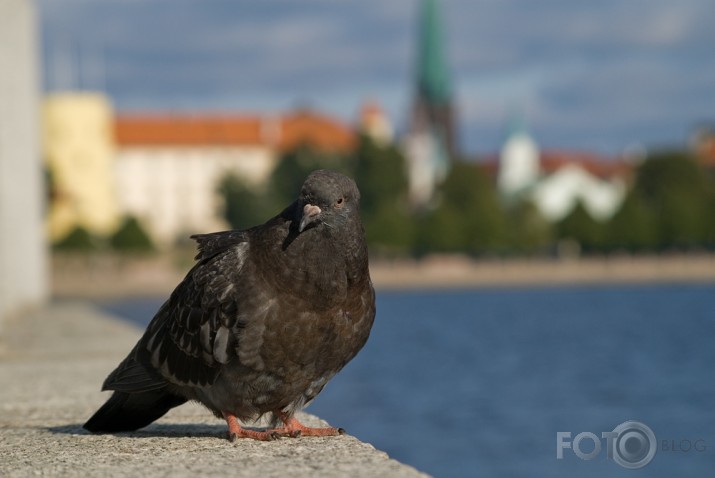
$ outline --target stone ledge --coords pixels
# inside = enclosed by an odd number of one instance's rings
[[[3,351],[0,355],[0,460],[0,476],[48,475],[53,476],[169,476],[176,477],[201,475],[256,476],[283,476],[418,477],[427,475],[389,458],[385,453],[351,436],[286,438],[271,442],[242,440],[232,443],[224,439],[226,426],[200,406],[193,404],[181,406],[150,426],[136,432],[107,435],[90,435],[80,427],[84,420],[107,398],[107,394],[98,392],[99,384],[137,340],[138,330],[102,314],[90,306],[79,301],[54,304],[8,322],[1,338]],[[303,413],[299,418],[307,424],[316,425],[325,424],[317,417]]]

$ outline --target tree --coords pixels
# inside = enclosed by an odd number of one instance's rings
[[[417,255],[421,255],[432,252],[446,252],[450,253],[463,252],[468,252],[469,247],[462,216],[459,212],[447,207],[440,206],[440,207],[417,218],[417,231],[414,248]]]
[[[603,225],[595,220],[588,212],[581,201],[578,201],[573,210],[556,225],[559,238],[576,241],[585,252],[593,251],[599,249],[602,245],[604,230]]]
[[[552,229],[550,224],[543,216],[533,202],[526,200],[518,200],[516,203],[511,205],[508,209],[506,218],[508,223],[508,245],[511,250],[518,253],[532,254],[542,251],[548,247],[552,240]]]
[[[127,216],[121,225],[114,234],[110,237],[109,242],[112,248],[120,252],[137,253],[145,253],[154,251],[154,245],[150,237],[145,231],[138,220],[132,216]]]
[[[297,198],[303,182],[309,173],[318,169],[332,169],[347,173],[347,159],[338,155],[320,152],[309,145],[304,144],[284,154],[280,159],[270,178],[269,183],[267,200],[277,209],[285,207]]]
[[[271,203],[267,199],[266,195],[257,190],[246,185],[244,181],[235,175],[229,174],[222,179],[218,189],[219,194],[223,200],[223,216],[233,229],[243,229],[263,223],[267,218],[276,214],[277,212]]]
[[[649,212],[654,223],[655,235],[654,243],[659,249],[674,248],[689,248],[712,244],[715,233],[715,212],[712,207],[715,202],[715,187],[713,181],[689,153],[664,151],[653,154],[638,168],[633,193]]]
[[[65,237],[53,245],[54,249],[61,251],[74,252],[88,252],[96,250],[99,248],[97,241],[83,226],[77,226]]]
[[[371,253],[381,255],[406,255],[412,247],[414,239],[415,229],[414,219],[408,215],[405,209],[395,204],[388,204],[363,220],[366,232],[366,239],[369,245]]]
[[[408,188],[408,183],[405,160],[401,152],[393,145],[382,146],[377,144],[370,138],[364,135],[360,139],[354,155],[351,160],[354,177],[360,188],[361,194],[361,211],[368,216],[377,212],[384,203],[395,204],[399,203],[406,204]]]
[[[653,214],[644,201],[642,197],[634,191],[630,191],[627,195],[619,209],[609,221],[606,226],[606,244],[609,249],[637,252],[652,249],[657,245],[657,235],[655,219]]]
[[[505,220],[503,211],[493,184],[478,164],[456,161],[446,179],[439,189],[439,203],[437,208],[420,221],[420,238],[417,245],[419,253],[434,249],[443,252],[462,252],[476,254],[499,251],[503,248],[505,236]]]
[[[353,176],[361,191],[361,214],[366,230],[367,240],[372,250],[381,253],[406,253],[412,245],[414,225],[408,211],[407,199],[408,187],[405,159],[399,150],[394,145],[380,146],[367,136],[363,135],[359,140],[355,153],[349,160],[353,171]]]
[[[346,159],[337,155],[320,152],[308,145],[301,145],[294,149],[286,152],[280,157],[277,165],[268,179],[266,184],[260,187],[249,186],[245,181],[235,175],[229,174],[222,179],[218,187],[218,192],[223,200],[223,206],[222,215],[233,228],[243,229],[257,225],[278,214],[298,197],[303,182],[309,173],[317,169],[334,169],[346,172]]]

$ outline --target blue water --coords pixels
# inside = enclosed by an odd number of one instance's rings
[[[715,285],[633,285],[625,286],[478,289],[459,291],[378,292],[378,316],[370,339],[364,350],[331,382],[308,410],[406,463],[436,476],[563,477],[644,476],[653,477],[712,476],[715,464]],[[658,452],[652,462],[640,470],[627,470],[606,457],[604,439],[601,453],[587,462],[565,448],[563,460],[556,460],[556,432],[571,432],[572,439],[585,430],[600,436],[630,418],[645,423],[655,432]],[[137,300],[103,305],[107,309],[144,326],[162,300]],[[586,439],[580,447],[585,454],[593,450],[594,444]],[[690,451],[671,451],[673,440],[678,448]],[[707,449],[694,451],[695,442]]]

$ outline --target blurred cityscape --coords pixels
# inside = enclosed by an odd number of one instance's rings
[[[252,226],[274,215],[293,200],[306,173],[317,168],[340,169],[355,178],[362,192],[362,213],[374,262],[446,257],[472,259],[545,258],[707,252],[715,248],[715,129],[706,123],[692,129],[689,139],[666,147],[631,146],[618,154],[606,154],[588,149],[541,147],[537,136],[531,132],[527,115],[517,107],[507,122],[502,146],[496,151],[466,152],[462,148],[458,86],[451,69],[442,1],[426,0],[414,3],[413,73],[403,88],[412,94],[399,121],[386,112],[381,98],[368,96],[352,119],[340,118],[331,112],[306,105],[283,111],[132,111],[117,109],[110,94],[100,88],[105,79],[89,86],[79,78],[102,77],[96,64],[69,60],[58,45],[32,40],[34,24],[28,20],[24,35],[31,40],[25,56],[31,55],[32,41],[61,52],[45,62],[54,80],[38,101],[41,105],[36,127],[44,173],[45,231],[52,250],[55,277],[66,279],[78,269],[122,268],[131,257],[184,270],[192,258],[189,234]],[[3,108],[0,120],[8,123],[12,110]],[[27,9],[12,1],[4,9]],[[37,81],[38,73],[30,68],[27,73]]]
[[[267,462],[298,475],[351,473],[346,458],[365,476],[367,466],[393,458],[439,476],[593,476],[616,476],[618,468],[605,450],[596,460],[555,459],[553,437],[571,429],[575,453],[582,430],[609,430],[626,418],[649,424],[662,444],[649,476],[707,476],[713,469],[712,375],[715,295],[715,66],[715,11],[710,0],[566,2],[447,0],[213,0],[0,0],[0,384],[0,476],[145,473],[182,476],[201,471],[271,475]],[[326,442],[296,446],[223,447],[225,428],[190,407],[137,434],[92,438],[80,426],[100,402],[99,386],[194,262],[195,247],[189,235],[262,224],[294,200],[306,175],[316,168],[340,169],[358,182],[379,314],[366,347],[312,405],[311,412],[375,447],[340,439],[335,456],[326,461]],[[710,446],[691,450],[691,439]]]

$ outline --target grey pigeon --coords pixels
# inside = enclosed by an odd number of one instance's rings
[[[366,343],[375,317],[375,297],[368,269],[368,252],[359,215],[359,191],[353,180],[336,172],[318,169],[308,176],[296,201],[266,223],[252,228],[192,236],[198,243],[197,263],[163,304],[132,351],[106,379],[102,390],[114,390],[113,395],[83,426],[91,432],[114,432],[135,430],[151,423],[169,410],[190,400],[201,402],[218,417],[227,420],[229,440],[245,437],[268,441],[281,436],[340,434],[341,428],[308,428],[293,416],[321,391],[327,382],[351,360]],[[253,420],[270,413],[272,428],[264,431],[243,428],[238,421]]]

